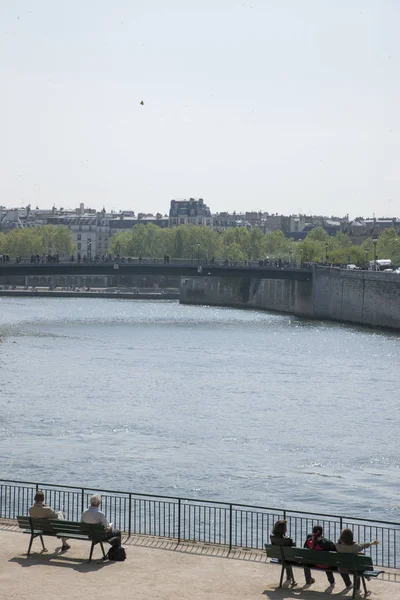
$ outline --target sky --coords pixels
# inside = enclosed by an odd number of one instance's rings
[[[259,210],[282,214],[296,213],[361,216],[400,216],[400,2],[394,0],[45,0],[0,0],[0,205],[76,208],[80,202],[92,208],[166,214],[171,199],[202,198],[213,212]]]

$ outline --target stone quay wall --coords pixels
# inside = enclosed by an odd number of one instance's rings
[[[312,317],[312,282],[294,281],[282,279],[253,279],[201,277],[195,278],[183,279],[180,292],[180,302],[184,304],[197,304],[271,310],[308,317]]]
[[[400,329],[400,274],[396,273],[365,271],[353,271],[341,269],[320,268],[316,267],[313,280],[313,317],[317,319],[327,319],[388,328]]]
[[[276,311],[302,317],[351,323],[377,327],[386,327],[400,330],[400,274],[366,271],[357,271],[315,266],[311,282],[267,279],[263,280],[247,279],[227,279],[208,277],[183,279],[181,285],[180,302],[184,304],[197,304],[234,307]]]

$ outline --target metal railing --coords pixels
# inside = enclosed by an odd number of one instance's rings
[[[366,549],[365,553],[370,555],[377,566],[400,568],[400,523],[305,512],[195,499],[168,497],[155,495],[29,482],[0,480],[0,518],[16,519],[17,515],[27,515],[29,507],[33,504],[36,491],[40,489],[45,492],[46,502],[56,510],[62,511],[68,520],[80,520],[81,513],[88,506],[90,497],[94,493],[102,494],[102,509],[115,526],[130,536],[134,534],[156,536],[176,539],[178,543],[182,541],[199,542],[254,549],[263,549],[265,543],[269,542],[269,536],[275,521],[285,518],[288,522],[288,532],[298,546],[302,546],[307,535],[315,524],[323,525],[325,537],[336,541],[339,537],[341,529],[347,527],[353,530],[355,539],[360,543],[379,539],[380,545]]]

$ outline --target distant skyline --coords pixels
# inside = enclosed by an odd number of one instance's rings
[[[2,92],[0,96],[0,205],[76,208],[80,202],[91,208],[168,213],[170,199],[201,197],[213,212],[265,210],[270,213],[366,216],[400,216],[400,42],[398,34],[400,4],[394,0],[301,0],[140,0],[74,0],[64,3],[47,0],[3,0],[0,5],[0,57]]]

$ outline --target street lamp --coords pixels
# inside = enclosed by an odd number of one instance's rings
[[[368,268],[369,264],[369,259],[368,261],[369,255],[368,257],[369,253],[369,248],[365,248],[365,258],[366,268]]]
[[[292,248],[290,245],[289,252],[289,266],[291,266],[292,260]]]
[[[374,271],[378,270],[377,269],[377,265],[376,261],[377,259],[376,252],[376,248],[378,240],[378,239],[377,235],[373,235],[375,236],[372,239],[372,241],[374,245]]]
[[[200,245],[198,242],[197,247],[198,251],[197,253],[197,257],[198,265],[199,267],[200,261]]]
[[[326,243],[325,248],[325,261],[328,262],[328,243]]]
[[[300,250],[300,266],[302,269],[303,265],[303,253],[304,251],[302,247]]]

